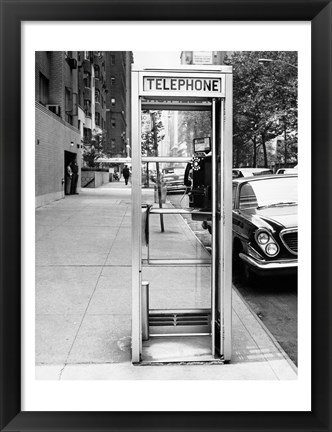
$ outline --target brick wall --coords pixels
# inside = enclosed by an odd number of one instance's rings
[[[64,186],[61,181],[64,177],[65,161],[65,151],[73,153],[73,157],[77,153],[77,160],[80,167],[80,150],[76,147],[81,141],[79,131],[69,125],[36,101],[36,117],[35,122],[36,126],[35,133],[35,177],[36,199],[36,206],[43,205],[56,199],[59,199],[64,196]],[[73,147],[70,142],[73,142]]]

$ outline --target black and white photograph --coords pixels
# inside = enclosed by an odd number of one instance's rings
[[[70,0],[58,6],[47,0],[35,3],[25,0],[20,6],[2,1],[2,16],[1,139],[2,240],[1,339],[1,426],[8,430],[165,430],[269,430],[322,429],[329,423],[327,405],[330,383],[328,379],[329,317],[328,313],[330,200],[329,157],[331,100],[330,43],[326,38],[331,24],[331,1],[285,4],[278,2],[236,10],[221,2],[181,4],[160,0],[158,10],[145,3],[82,0],[79,4]]]
[[[296,380],[298,363],[298,278],[298,167],[301,162],[298,157],[298,52],[292,51],[35,51],[35,361],[36,380]]]
[[[22,145],[23,177],[23,271],[22,275],[23,401],[26,410],[56,411],[277,411],[304,410],[310,408],[311,360],[306,354],[311,345],[310,240],[306,235],[310,229],[310,133],[309,56],[310,26],[306,24],[167,24],[109,23],[73,24],[67,23],[26,23],[23,33],[24,84]],[[191,43],[177,43],[184,30]],[[216,396],[221,389],[230,396],[219,401]],[[50,28],[59,35],[57,40],[48,37]],[[88,30],[91,42],[83,39]],[[159,31],[160,38],[148,39]],[[213,395],[202,401],[201,394]]]

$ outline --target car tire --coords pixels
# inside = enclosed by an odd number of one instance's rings
[[[250,267],[247,263],[243,263],[243,271],[242,269],[243,274],[243,278],[245,282],[251,285],[256,282],[256,276],[253,272]]]
[[[243,268],[243,264],[244,264],[239,256],[239,254],[242,250],[242,248],[238,243],[234,243],[233,248],[232,262],[233,274],[233,279],[235,282],[243,280],[244,275]]]
[[[242,282],[246,284],[252,285],[256,280],[256,276],[251,269],[249,265],[242,260],[239,255],[243,250],[242,246],[238,243],[234,243],[233,248],[233,258],[232,262],[233,268],[233,280],[236,282]]]

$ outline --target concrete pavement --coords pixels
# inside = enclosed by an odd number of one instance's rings
[[[160,379],[284,380],[292,380],[297,378],[296,368],[278,344],[248,307],[234,288],[233,293],[233,354],[231,363],[226,365],[203,365],[132,366],[130,353],[131,329],[131,189],[121,181],[110,183],[99,188],[82,190],[79,195],[69,196],[36,210],[36,378],[60,380],[79,379]],[[181,282],[185,295],[180,295],[177,286],[171,286],[164,270],[153,274],[149,268],[144,277],[155,282],[158,287],[151,298],[151,307],[208,307],[206,292],[208,285],[208,278],[203,267],[192,272],[191,278],[175,275]],[[165,222],[170,235],[162,245],[153,234],[158,220],[152,224],[151,244],[156,252],[162,254],[171,243],[183,257],[192,253],[192,248],[202,256],[202,250],[196,247],[197,241],[181,216],[174,215]],[[143,191],[145,197],[151,197],[152,190]]]

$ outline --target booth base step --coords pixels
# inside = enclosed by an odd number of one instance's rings
[[[211,335],[211,309],[190,309],[184,310],[150,310],[149,315],[149,332],[150,336],[167,335],[185,335],[189,334],[198,335]]]
[[[211,346],[211,335],[205,336],[185,336],[155,337],[143,342],[142,351],[142,363],[151,363],[155,362],[159,363],[186,362],[213,362],[220,359],[212,355]]]

